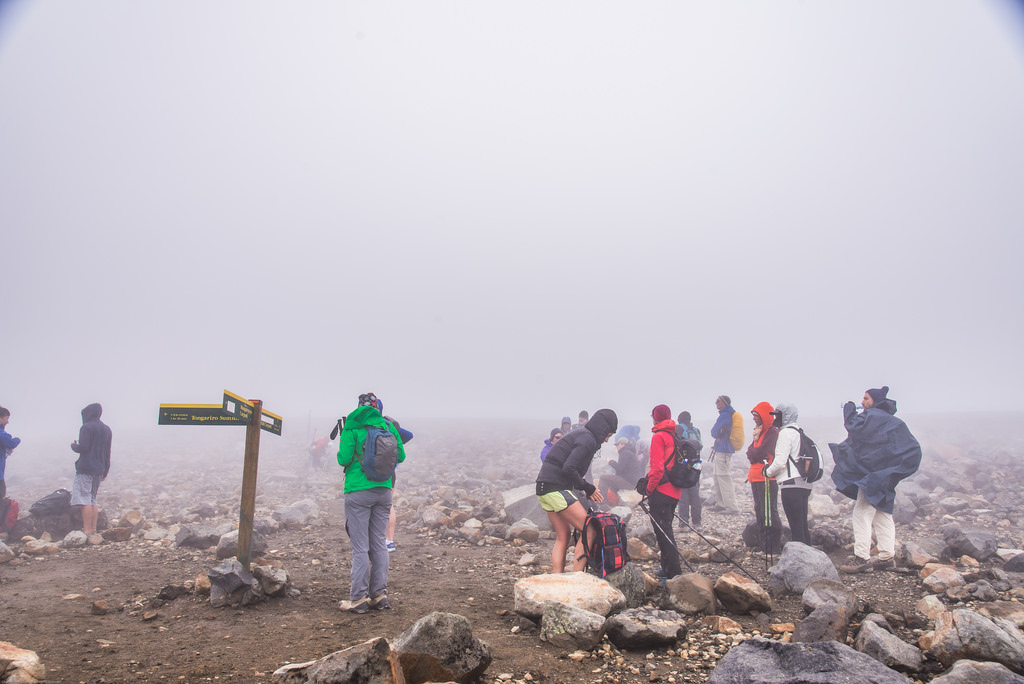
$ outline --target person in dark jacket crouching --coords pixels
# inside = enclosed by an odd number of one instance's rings
[[[600,447],[617,431],[617,415],[610,409],[600,409],[579,429],[571,431],[556,442],[546,456],[536,480],[536,495],[555,531],[556,538],[552,551],[552,571],[557,574],[565,571],[565,557],[572,529],[582,531],[587,512],[580,500],[580,492],[597,504],[603,501],[603,496],[596,486],[583,479]],[[583,550],[582,534],[574,553],[573,571],[584,570],[586,559]]]

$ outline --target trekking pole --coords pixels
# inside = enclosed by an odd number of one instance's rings
[[[675,516],[678,520],[689,528],[696,535],[720,554],[727,559],[727,561],[733,565],[749,578],[760,584],[760,581],[756,578],[741,565],[692,526],[689,522],[685,520],[677,513]]]
[[[664,531],[645,504],[646,496],[639,503],[639,505],[644,512],[648,515],[655,528],[667,539],[669,539],[668,535]],[[695,568],[690,564],[676,546],[673,547],[682,563],[692,572],[696,572]]]
[[[773,521],[772,522],[771,510],[770,483],[768,477],[764,475],[764,489],[765,493],[764,510],[765,532],[765,558],[766,562],[765,573],[768,574],[769,566],[774,564],[774,549],[770,532]],[[762,472],[764,473],[764,467]]]

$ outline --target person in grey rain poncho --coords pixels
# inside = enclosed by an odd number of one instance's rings
[[[839,567],[843,572],[854,573],[893,568],[895,551],[895,526],[892,515],[894,509],[895,489],[900,481],[914,474],[920,466],[922,451],[920,445],[903,421],[895,417],[897,402],[887,397],[888,386],[865,391],[862,403],[864,410],[859,414],[853,402],[847,402],[844,407],[844,421],[849,437],[840,444],[829,443],[835,462],[832,478],[839,492],[856,501],[853,511],[854,551],[855,563]],[[872,532],[877,542],[878,558],[872,561],[870,554]]]

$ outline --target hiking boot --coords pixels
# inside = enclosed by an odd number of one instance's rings
[[[840,566],[839,570],[844,573],[849,574],[857,574],[874,571],[876,568],[876,562],[870,559],[868,560],[858,559],[849,564]],[[888,562],[892,565],[892,561]]]
[[[390,609],[388,598],[386,592],[377,597],[370,599],[369,604],[371,610],[380,611]]]
[[[370,608],[370,601],[365,597],[364,597],[355,601],[349,600],[344,600],[339,602],[339,609],[345,611],[357,614],[365,614],[369,612]]]
[[[883,560],[877,558],[874,562],[874,569],[880,571],[892,571],[896,569],[896,567],[893,559]]]

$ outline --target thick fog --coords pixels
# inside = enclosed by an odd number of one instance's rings
[[[160,403],[219,403],[224,389],[255,399],[283,417],[285,438],[297,439],[354,408],[357,394],[374,390],[395,417],[546,419],[611,406],[628,422],[647,421],[653,404],[689,411],[706,427],[723,392],[746,413],[758,400],[793,402],[808,416],[839,415],[840,404],[886,383],[902,412],[1021,411],[1024,191],[1024,21],[1013,3],[477,3],[47,2],[0,2],[0,209],[3,303],[1,404],[13,411],[9,431],[29,444],[76,437],[81,407],[98,400],[113,431],[155,428]]]

